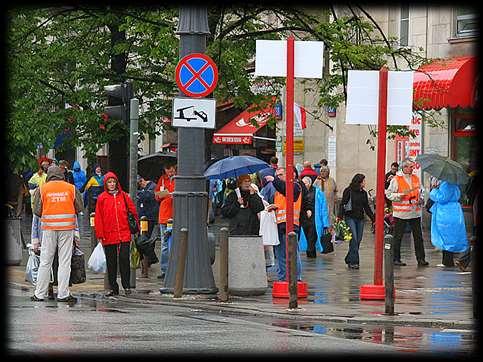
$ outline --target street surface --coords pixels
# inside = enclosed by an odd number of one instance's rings
[[[417,268],[411,239],[404,237],[401,257],[409,265],[395,269],[396,300],[394,316],[384,316],[384,301],[359,301],[359,285],[373,283],[373,237],[367,227],[361,246],[361,270],[347,270],[343,261],[348,245],[338,245],[331,255],[320,255],[314,260],[309,260],[302,253],[303,279],[309,284],[309,298],[299,300],[298,310],[288,310],[288,299],[272,299],[270,287],[265,295],[254,297],[231,297],[228,303],[220,303],[215,296],[200,296],[186,295],[177,300],[158,292],[162,284],[156,277],[159,273],[159,264],[152,265],[149,279],[137,278],[137,287],[132,295],[109,298],[103,297],[103,276],[87,271],[87,282],[71,288],[72,293],[79,298],[78,304],[71,306],[53,301],[39,303],[30,301],[33,289],[24,279],[26,252],[21,265],[8,267],[8,351],[15,354],[52,352],[113,353],[123,352],[170,353],[235,353],[266,352],[283,353],[291,352],[330,353],[394,353],[429,352],[433,354],[450,353],[469,355],[475,350],[475,334],[472,316],[471,273],[437,266],[441,261],[441,253],[433,249],[425,235],[426,254],[431,267]],[[87,230],[88,217],[84,216],[81,220],[81,246],[87,260],[90,254],[90,239]],[[23,221],[23,233],[28,243],[29,219]],[[222,224],[222,220],[209,228],[216,234]],[[215,282],[218,277],[215,267]]]

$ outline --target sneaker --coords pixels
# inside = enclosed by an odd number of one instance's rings
[[[129,295],[133,293],[132,292],[131,289],[126,289],[124,290],[125,294],[125,295]]]
[[[424,260],[420,260],[419,262],[418,260],[418,266],[428,266],[429,264],[428,262]]]
[[[57,302],[64,302],[71,303],[75,303],[77,302],[77,298],[72,296],[72,295],[67,296],[69,297],[61,298],[57,298]]]
[[[119,295],[119,292],[116,292],[112,290],[108,291],[105,295],[106,297],[110,297],[114,296]]]
[[[31,298],[31,301],[39,302],[43,302],[45,300],[43,299],[37,298],[34,294]]]
[[[407,264],[403,262],[396,260],[395,262],[394,260],[394,265],[397,266],[406,266]]]
[[[348,268],[351,269],[359,269],[359,265],[357,264],[348,264]]]

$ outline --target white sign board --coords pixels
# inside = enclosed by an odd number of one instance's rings
[[[180,98],[173,98],[172,126],[175,127],[206,128],[215,129],[216,100],[214,99]]]
[[[256,40],[255,76],[275,76],[286,77],[287,61],[287,40]],[[294,41],[294,77],[299,78],[322,78],[323,60],[323,52],[324,46],[323,42],[317,41]]]
[[[347,91],[346,124],[366,124],[377,125],[378,121],[379,95],[379,71],[369,71],[349,70],[348,74]],[[412,118],[413,94],[413,71],[388,71],[387,119],[387,125],[410,125]]]

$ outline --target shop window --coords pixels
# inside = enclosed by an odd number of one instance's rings
[[[400,21],[400,31],[399,42],[400,46],[408,46],[409,42],[409,5],[405,4],[401,6]]]
[[[452,159],[463,165],[468,172],[475,171],[476,165],[477,150],[476,133],[476,128],[475,124],[476,120],[476,115],[474,110],[453,110],[451,114],[452,126],[452,151],[451,153]],[[469,207],[469,200],[468,196],[463,191],[461,201],[464,207]]]
[[[454,34],[458,37],[467,37],[474,36],[478,35],[478,16],[475,9],[467,8],[458,8],[455,13],[456,15],[456,34]]]

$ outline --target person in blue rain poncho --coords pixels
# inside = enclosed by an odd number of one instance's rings
[[[317,236],[315,247],[316,251],[322,252],[323,250],[320,240],[321,236],[325,233],[326,229],[330,229],[329,215],[328,208],[324,192],[318,187],[314,187],[315,191],[314,219],[316,232]],[[306,236],[302,228],[301,230],[299,240],[299,251],[306,251],[308,246]]]
[[[461,194],[459,186],[442,180],[437,187],[432,189],[429,196],[434,202],[430,210],[432,216],[431,221],[431,242],[436,248],[444,251],[455,252],[462,252],[466,251],[468,247],[468,243],[463,212],[459,201]]]

